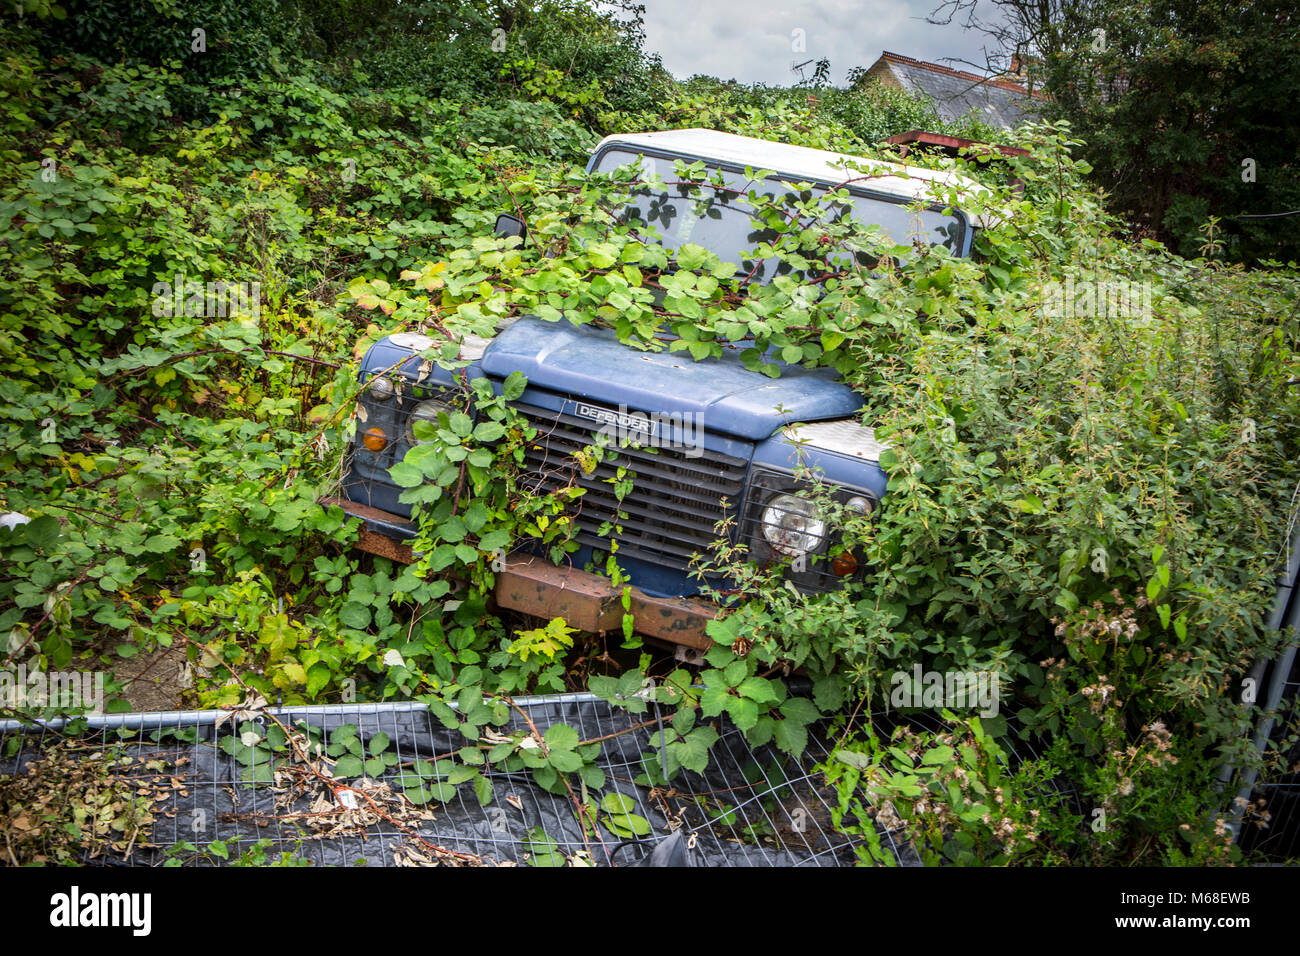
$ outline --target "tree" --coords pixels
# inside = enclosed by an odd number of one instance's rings
[[[995,43],[988,62],[997,69],[1018,61],[1050,96],[1049,114],[1070,120],[1086,147],[1096,180],[1110,192],[1114,210],[1125,216],[1136,234],[1158,238],[1184,254],[1195,254],[1201,240],[1198,230],[1212,215],[1225,221],[1229,257],[1247,260],[1300,258],[1300,217],[1259,220],[1237,219],[1240,214],[1265,214],[1300,209],[1300,178],[1297,174],[1300,134],[1292,106],[1300,95],[1300,15],[1284,0],[990,0],[947,0],[930,17],[936,23],[961,18],[965,26],[986,32]]]

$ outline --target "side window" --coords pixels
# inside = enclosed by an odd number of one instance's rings
[[[848,214],[863,224],[879,224],[882,232],[896,243],[907,245],[915,238],[920,238],[931,246],[942,245],[955,255],[960,251],[962,235],[962,224],[957,218],[928,209],[918,212],[905,203],[897,203],[873,197],[855,197]]]
[[[703,199],[691,199],[689,186],[669,186],[659,191],[647,186],[633,189],[632,198],[620,217],[625,221],[638,221],[652,228],[666,246],[676,249],[689,242],[708,248],[726,261],[738,264],[747,274],[754,270],[755,262],[745,256],[762,243],[775,241],[778,234],[755,219],[747,199],[737,201],[737,195],[757,188],[760,195],[775,200],[794,191],[788,183],[773,178],[756,185],[741,174],[723,170],[723,188],[703,187]],[[918,211],[904,203],[859,194],[846,203],[834,205],[828,214],[834,222],[847,215],[865,225],[878,225],[883,234],[899,245],[909,245],[916,237],[932,245],[943,245],[954,255],[960,251],[963,227],[959,219],[929,209]],[[616,148],[604,152],[594,169],[605,173],[639,161],[645,176],[657,174],[671,182],[674,168],[672,161]],[[790,264],[773,259],[756,271],[753,280],[761,283],[791,271]],[[801,191],[799,198],[809,200],[818,189]],[[858,254],[857,259],[865,265],[864,255]]]
[[[722,171],[722,185],[704,184],[694,197],[690,185],[669,185],[662,189],[645,186],[633,190],[631,200],[622,213],[623,221],[638,221],[652,227],[665,245],[674,249],[692,243],[708,248],[723,259],[740,265],[748,272],[754,264],[743,260],[743,253],[766,241],[773,241],[777,234],[754,220],[748,201],[736,198],[756,186],[739,174]],[[624,150],[609,150],[599,159],[596,170],[604,173],[641,160],[644,174],[656,172],[671,183],[673,176],[672,161],[635,154]],[[764,184],[766,195],[775,198],[782,184],[771,182]],[[713,170],[709,180],[715,179],[718,171]]]

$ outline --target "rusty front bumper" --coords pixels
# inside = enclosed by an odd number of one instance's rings
[[[498,572],[495,599],[497,606],[548,619],[559,617],[578,630],[597,633],[621,630],[624,611],[621,587],[614,586],[604,577],[574,568],[559,567],[533,555],[507,559],[505,571]],[[697,599],[651,597],[633,586],[630,590],[630,608],[636,633],[697,650],[705,650],[713,644],[704,628],[717,615],[716,605]],[[407,564],[415,560],[411,547],[376,529],[410,525],[401,517],[342,498],[332,497],[320,500],[323,506],[339,506],[348,514],[364,520],[357,545],[359,549]]]

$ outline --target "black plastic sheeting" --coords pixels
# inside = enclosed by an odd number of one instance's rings
[[[828,742],[811,726],[808,748],[798,762],[769,745],[751,749],[741,732],[721,719],[716,724],[720,734],[703,775],[683,770],[666,787],[654,791],[634,781],[656,757],[654,725],[604,740],[597,763],[607,779],[586,798],[597,805],[608,793],[622,793],[653,831],[631,844],[604,826],[584,837],[571,798],[541,789],[527,770],[484,769],[494,791],[491,803],[481,806],[471,784],[462,784],[445,804],[429,803],[432,819],[397,817],[429,844],[383,820],[326,835],[311,811],[340,798],[319,784],[286,805],[267,784],[243,783],[244,766],[215,745],[243,722],[227,721],[217,732],[210,714],[191,712],[130,715],[138,730],[98,729],[83,740],[133,758],[143,781],[150,773],[169,780],[166,797],[155,806],[151,837],[134,848],[128,861],[109,851],[86,863],[160,865],[169,846],[188,841],[201,851],[214,840],[228,841],[231,860],[258,841],[271,841],[264,850],[271,861],[284,852],[319,865],[391,865],[438,858],[428,844],[490,864],[525,864],[540,848],[533,838],[540,826],[555,848],[542,846],[542,858],[587,861],[595,865],[812,866],[853,865],[858,839],[838,832],[830,820],[835,797],[814,767],[828,755]],[[400,764],[448,754],[469,742],[421,707],[375,704],[268,710],[290,727],[301,721],[328,732],[344,724],[355,725],[363,742],[383,732]],[[631,715],[587,694],[528,699],[520,705],[541,733],[554,723],[569,724],[586,740],[615,733],[652,718],[653,714]],[[25,771],[49,741],[61,739],[56,730],[24,731],[16,754],[0,735],[0,775]],[[877,829],[881,842],[903,866],[919,863],[900,832]],[[177,855],[185,863],[223,863],[212,853]],[[166,727],[187,732],[193,743],[155,733]],[[528,727],[514,711],[503,733]],[[166,760],[166,770],[145,770],[142,760]],[[383,782],[397,776],[393,769],[376,778]]]

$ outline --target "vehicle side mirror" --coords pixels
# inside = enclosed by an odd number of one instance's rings
[[[496,238],[505,238],[515,236],[522,238],[526,236],[526,225],[522,220],[513,215],[502,213],[497,218],[495,224],[494,231]]]

